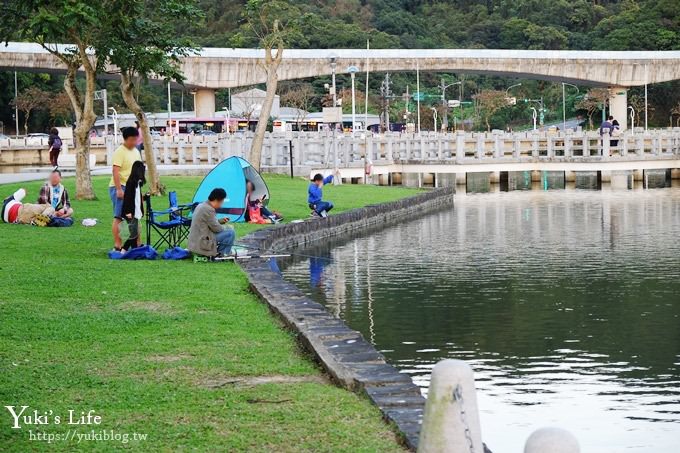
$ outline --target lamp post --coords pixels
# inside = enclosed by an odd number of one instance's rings
[[[227,134],[230,134],[230,110],[227,108],[229,107],[223,107],[223,109],[226,113],[227,125]]]
[[[563,82],[562,83],[562,96],[563,118],[563,130],[566,131],[566,92],[565,88],[567,85],[576,88],[578,94],[580,92],[579,88],[575,85],[569,83]]]
[[[14,105],[15,103],[15,138],[18,138],[19,134],[19,127],[18,106],[17,100],[18,96],[18,88],[17,75],[17,71],[14,71],[14,76],[15,100]]]
[[[336,63],[337,57],[333,55],[330,58],[330,63],[332,74],[332,83],[331,87],[333,102],[333,107],[337,106],[336,80],[336,69],[337,61]]]
[[[170,80],[168,80],[167,85],[167,101],[168,121],[168,125],[169,135],[173,135],[173,129],[171,115],[172,117],[171,98],[171,93]]]
[[[513,88],[518,87],[522,85],[522,83],[517,83],[510,86],[506,89],[506,96],[508,95],[510,90]]]
[[[431,107],[432,112],[433,111],[434,129],[435,133],[437,130],[437,110],[435,107]]]
[[[113,124],[114,130],[114,144],[117,144],[118,138],[117,140],[118,132],[118,114],[115,108],[113,106],[108,109],[112,111]]]
[[[536,108],[532,106],[531,108],[532,112],[533,122],[533,130],[535,131],[537,128],[537,112]]]
[[[448,107],[445,94],[445,90],[449,87],[456,85],[461,85],[463,81],[457,81],[446,85],[442,77],[440,88],[442,91],[441,99],[442,101],[442,105],[444,109],[444,115],[442,123],[442,127],[444,130],[448,129]]]
[[[104,128],[104,137],[108,136],[108,95],[106,89],[101,89],[103,90],[98,90],[94,92],[94,100],[103,100],[103,106]]]
[[[631,126],[631,130],[633,135],[635,134],[634,127],[635,129],[635,108],[634,110],[633,106],[628,106],[628,108],[630,111]]]
[[[351,66],[347,69],[351,76],[351,82],[352,104],[352,134],[353,136],[356,126],[356,107],[355,84],[355,75],[358,70],[357,66]]]

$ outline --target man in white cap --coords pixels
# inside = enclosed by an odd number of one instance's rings
[[[2,221],[6,223],[33,224],[39,226],[46,226],[50,223],[51,219],[55,212],[54,208],[50,205],[38,204],[25,204],[21,202],[26,197],[26,192],[23,188],[16,191],[15,193],[3,200],[2,211]]]

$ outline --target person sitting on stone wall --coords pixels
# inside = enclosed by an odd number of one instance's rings
[[[47,226],[51,221],[51,217],[55,211],[51,205],[41,204],[25,204],[21,202],[26,197],[26,192],[23,188],[18,190],[13,194],[3,200],[2,209],[2,221],[6,223],[31,224],[39,226]]]

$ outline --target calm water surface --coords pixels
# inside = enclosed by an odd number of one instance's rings
[[[534,191],[470,195],[457,194],[453,208],[349,241],[329,243],[303,251],[318,258],[298,258],[283,270],[285,276],[360,332],[426,392],[432,366],[443,358],[465,359],[475,369],[483,437],[494,453],[519,452],[531,431],[542,426],[558,425],[572,431],[580,440],[583,452],[680,452],[680,200],[680,188],[652,190],[604,191]]]

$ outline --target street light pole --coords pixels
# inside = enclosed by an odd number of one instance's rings
[[[333,107],[337,107],[336,81],[336,57],[332,57],[330,58],[330,62],[332,73],[332,91],[333,103]]]
[[[353,135],[356,127],[356,107],[355,84],[355,73],[358,72],[358,68],[354,66],[350,66],[348,69],[351,75],[351,81],[352,103],[352,133]]]
[[[442,91],[442,95],[441,97],[442,101],[442,105],[444,109],[444,117],[442,123],[442,128],[446,131],[448,128],[448,107],[445,94],[445,90],[449,87],[456,85],[461,85],[462,81],[453,82],[453,83],[446,85],[442,77],[440,87]]]
[[[532,112],[533,122],[533,130],[535,131],[537,128],[537,112],[536,108],[532,106],[531,108]]]
[[[563,115],[563,130],[566,130],[566,93],[565,86],[568,85],[572,87],[576,88],[578,94],[580,92],[579,88],[575,85],[569,83],[563,82],[562,83],[562,93]]]
[[[227,125],[227,134],[230,134],[230,111],[228,107],[223,107],[223,111],[224,109],[226,113]]]
[[[416,70],[417,74],[417,91],[418,95],[417,102],[417,120],[418,122],[417,127],[417,131],[419,135],[421,131],[421,124],[420,103],[421,94],[420,91],[420,87],[419,66],[419,61],[417,61],[417,65]]]
[[[171,106],[171,93],[170,80],[168,80],[167,85],[167,98],[168,120],[168,127],[169,135],[173,135],[173,129],[171,115],[172,117]]]
[[[19,127],[18,106],[17,102],[18,94],[18,93],[17,71],[14,71],[14,77],[15,99],[15,138],[18,138],[19,134]]]
[[[115,108],[113,107],[108,108],[112,111],[113,124],[114,130],[114,144],[117,144],[118,138],[117,140],[118,132],[118,114]]]
[[[433,111],[434,129],[435,133],[437,130],[437,111],[435,107],[432,107],[431,110]]]
[[[635,134],[635,130],[634,132],[635,126],[635,109],[632,107],[634,106],[628,106],[629,111],[630,109],[631,126],[631,130],[633,135]]]

